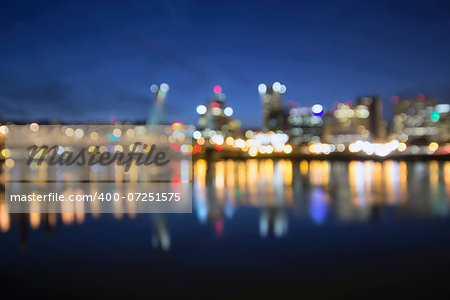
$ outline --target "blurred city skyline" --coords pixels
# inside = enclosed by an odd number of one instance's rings
[[[353,101],[362,96],[379,96],[384,104],[384,117],[389,120],[393,114],[392,96],[412,98],[419,94],[436,99],[441,103],[448,103],[450,98],[449,78],[450,22],[448,15],[450,3],[443,1],[413,2],[395,2],[381,1],[334,3],[328,1],[312,4],[281,2],[274,3],[264,2],[172,2],[162,1],[128,4],[109,3],[105,5],[83,3],[46,1],[38,3],[11,2],[2,4],[0,38],[3,43],[0,53],[5,59],[0,61],[0,118],[7,120],[34,120],[55,119],[66,122],[96,120],[108,121],[113,114],[120,120],[145,120],[154,99],[150,90],[150,84],[166,82],[170,85],[166,106],[168,120],[195,124],[197,117],[193,110],[213,94],[212,87],[220,83],[237,120],[241,119],[244,127],[260,127],[263,112],[257,88],[258,84],[278,81],[286,85],[285,104],[292,100],[304,107],[319,103],[330,109],[336,101]]]

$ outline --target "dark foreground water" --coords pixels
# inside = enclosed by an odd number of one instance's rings
[[[450,263],[450,162],[352,162],[247,160],[240,162],[227,161],[210,164],[198,160],[195,165],[193,214],[141,215],[104,214],[100,215],[82,214],[8,214],[3,203],[0,207],[0,299],[16,299],[20,294],[36,298],[126,298],[135,296],[150,298],[173,297],[196,298],[308,298],[407,298],[449,297]]]

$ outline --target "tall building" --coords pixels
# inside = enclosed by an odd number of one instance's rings
[[[323,106],[319,104],[316,104],[311,107],[294,107],[290,108],[289,112],[288,121],[290,129],[289,130],[290,140],[292,144],[298,145],[307,143],[312,142],[321,142],[322,133],[323,125],[323,118],[324,110]]]
[[[160,125],[165,124],[166,120],[165,119],[165,114],[164,107],[166,99],[166,96],[169,90],[169,84],[163,83],[159,85],[154,84],[149,88],[154,95],[154,102],[153,107],[151,111],[147,120],[147,125]]]
[[[368,121],[368,128],[370,139],[375,140],[380,140],[385,138],[386,130],[386,125],[383,119],[382,101],[377,97],[362,97],[357,100],[357,105],[362,105],[367,107],[369,112]]]
[[[449,109],[449,105],[445,104],[437,105],[436,100],[420,95],[415,99],[404,99],[397,102],[395,106],[395,113],[391,128],[391,132],[398,140],[412,144],[426,144],[430,142],[444,142],[448,141],[448,133],[449,125],[448,121]]]
[[[449,143],[450,141],[450,104],[439,104],[437,105],[436,105],[435,109],[432,113],[433,117],[432,118],[437,124],[439,128],[439,141],[442,143]]]
[[[205,105],[197,105],[196,111],[199,116],[198,123],[198,127],[200,131],[204,131],[207,137],[209,131],[213,132],[220,133],[224,136],[240,133],[240,122],[231,118],[233,114],[233,109],[226,105],[226,99],[224,95],[220,86],[216,86],[214,89],[214,94],[212,98],[207,101]]]
[[[263,107],[263,129],[267,131],[273,131],[286,129],[287,125],[287,113],[283,107],[283,95],[286,91],[286,87],[278,82],[274,82],[270,87],[264,84],[260,84],[258,87],[258,91],[260,96]]]
[[[351,102],[343,103],[339,103],[333,112],[327,115],[324,128],[324,140],[328,142],[338,144],[336,143],[348,144],[358,140],[369,141],[376,141],[381,140],[385,137],[386,125],[382,117],[382,105],[380,99],[373,97],[362,97],[357,100],[355,106]]]

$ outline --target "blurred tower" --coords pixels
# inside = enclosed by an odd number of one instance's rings
[[[433,141],[440,141],[440,125],[444,118],[441,119],[441,115],[445,110],[445,106],[441,106],[441,108],[437,105],[437,101],[431,98],[426,98],[423,94],[419,94],[416,98],[404,99],[397,102],[395,106],[395,113],[392,126],[392,132],[396,138],[403,142],[407,142],[411,144],[426,144]]]
[[[362,97],[357,100],[357,105],[363,105],[367,107],[369,112],[368,123],[369,121],[368,127],[371,140],[377,140],[385,138],[385,124],[383,119],[382,104],[381,100],[377,97]]]
[[[225,96],[222,92],[222,88],[218,85],[214,87],[214,93],[213,97],[206,102],[206,105],[197,105],[196,111],[199,116],[198,122],[199,130],[204,131],[212,131],[221,132],[225,135],[233,134],[237,134],[240,130],[240,123],[238,120],[232,119],[233,111],[232,107],[226,106]]]
[[[286,91],[286,87],[278,82],[275,82],[269,87],[264,84],[260,84],[258,87],[258,91],[260,96],[263,107],[263,130],[275,130],[284,129],[286,121],[286,116],[283,110],[282,103],[282,96]]]
[[[147,120],[147,125],[160,125],[165,124],[165,118],[164,107],[166,99],[166,96],[169,90],[169,84],[163,83],[159,85],[153,84],[150,88],[151,92],[153,93],[155,98],[153,108]]]
[[[322,137],[323,129],[323,123],[324,108],[321,104],[316,104],[311,107],[291,107],[289,111],[288,119],[290,139],[291,143],[298,145],[303,143],[314,142],[320,142]]]
[[[342,103],[338,103],[335,109],[327,115],[324,123],[323,140],[329,143],[340,144],[349,144],[357,140],[368,141],[372,141],[383,140],[386,132],[386,124],[382,116],[382,107],[380,99],[373,97],[360,97],[354,105],[349,101]]]

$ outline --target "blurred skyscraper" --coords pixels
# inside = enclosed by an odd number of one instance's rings
[[[147,125],[160,125],[165,124],[166,120],[165,119],[165,114],[164,107],[166,99],[166,96],[169,90],[169,84],[163,83],[159,85],[154,84],[149,88],[154,95],[154,102],[153,107],[151,111],[147,120]]]
[[[331,143],[340,144],[348,144],[357,140],[370,141],[377,141],[382,139],[385,137],[386,129],[386,125],[382,117],[382,105],[380,99],[373,97],[362,97],[357,100],[355,106],[351,102],[339,103],[333,112],[326,117],[324,129],[324,140]]]
[[[368,121],[367,127],[369,131],[369,135],[371,140],[380,140],[385,138],[386,132],[386,124],[383,118],[383,112],[382,101],[377,97],[360,97],[357,101],[357,105],[363,105],[367,107],[369,112]]]
[[[324,110],[323,106],[319,104],[316,104],[311,107],[291,107],[289,111],[288,121],[290,129],[289,132],[291,143],[295,145],[304,144],[311,142],[321,142],[323,125],[323,118]]]
[[[258,87],[258,91],[260,96],[263,107],[263,130],[269,131],[273,131],[286,129],[287,123],[287,114],[284,110],[282,104],[283,99],[283,95],[286,91],[286,87],[278,82],[274,82],[270,87],[264,84],[260,84]]]
[[[449,115],[450,105],[446,104],[437,105],[436,99],[427,98],[423,95],[419,95],[416,99],[404,99],[397,102],[395,106],[395,113],[392,124],[392,133],[398,140],[412,144],[426,144],[430,142],[447,142],[449,138]]]
[[[199,130],[204,132],[206,137],[209,137],[209,131],[213,135],[220,132],[223,136],[234,135],[240,135],[240,121],[232,119],[233,111],[231,107],[226,106],[226,97],[222,92],[222,88],[219,86],[214,86],[214,96],[206,102],[206,105],[197,105],[196,111],[199,116],[198,123]]]

